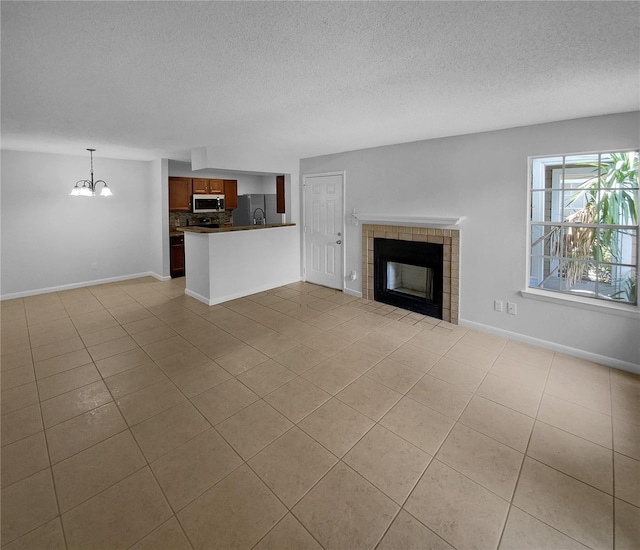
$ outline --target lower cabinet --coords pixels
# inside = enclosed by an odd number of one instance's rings
[[[184,236],[170,236],[170,273],[171,277],[179,277],[185,275],[185,262],[184,239]]]

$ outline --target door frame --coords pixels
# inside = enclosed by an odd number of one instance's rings
[[[306,205],[307,178],[330,176],[342,176],[342,210],[341,214],[342,252],[342,264],[341,283],[340,290],[344,292],[345,288],[346,250],[347,243],[345,230],[346,202],[346,171],[328,171],[330,172],[308,173],[302,174],[302,192],[301,194],[302,206],[301,210],[302,214],[301,240],[302,246],[302,252],[301,256],[302,260],[301,270],[302,274],[302,281],[307,281],[306,267],[307,253],[306,230],[305,232],[307,218]]]

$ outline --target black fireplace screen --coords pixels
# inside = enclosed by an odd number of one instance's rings
[[[441,319],[442,318],[443,244],[375,238],[374,243],[374,300]]]

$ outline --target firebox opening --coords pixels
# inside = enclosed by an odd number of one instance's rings
[[[439,244],[376,238],[374,242],[374,300],[441,319],[442,318],[443,246]]]
[[[394,262],[387,262],[387,290],[411,295],[433,302],[433,270],[429,268]]]

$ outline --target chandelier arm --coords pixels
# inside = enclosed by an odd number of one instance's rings
[[[102,183],[104,187],[101,195],[105,196],[109,196],[113,195],[107,183],[103,180],[94,181],[93,153],[95,149],[89,148],[86,150],[90,152],[90,179],[82,179],[77,181],[74,188],[70,194],[74,196],[82,195],[80,196],[95,196],[95,191],[98,183]],[[77,187],[82,183],[82,188]]]

